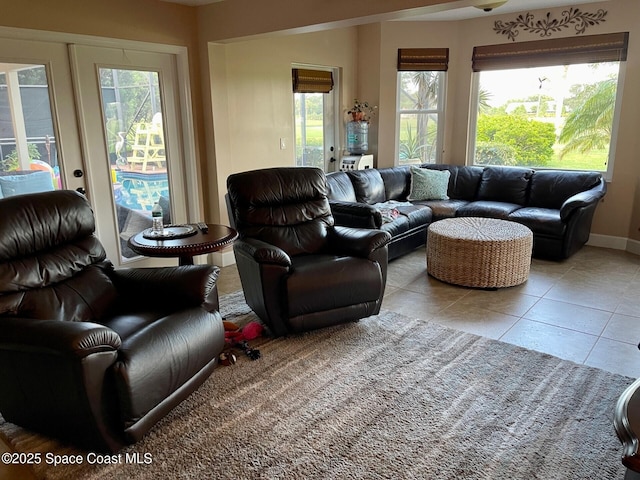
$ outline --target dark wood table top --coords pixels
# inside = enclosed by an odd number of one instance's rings
[[[237,232],[233,229],[227,226],[215,224],[207,224],[208,228],[208,232],[203,232],[196,227],[197,232],[192,235],[180,238],[158,239],[146,238],[143,231],[131,237],[128,242],[131,249],[138,254],[151,257],[179,257],[181,265],[193,263],[193,256],[218,251],[231,244],[238,236]]]

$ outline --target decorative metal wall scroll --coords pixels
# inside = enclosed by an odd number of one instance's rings
[[[594,13],[585,12],[577,8],[572,7],[568,10],[564,10],[560,18],[552,18],[551,13],[549,11],[543,19],[535,21],[533,14],[529,13],[518,15],[515,20],[506,22],[498,20],[494,25],[494,31],[498,34],[503,34],[513,41],[519,33],[519,29],[536,34],[540,34],[541,37],[548,37],[554,32],[558,32],[573,25],[576,31],[576,35],[584,33],[587,27],[600,24],[605,21],[607,11],[600,9]]]

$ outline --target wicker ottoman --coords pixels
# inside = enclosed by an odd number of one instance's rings
[[[434,222],[428,227],[426,254],[427,258],[427,272],[434,277],[445,282],[463,286],[485,288],[498,288],[519,285],[527,280],[530,268],[533,240],[532,231],[523,225],[513,222],[489,218],[471,217],[459,217]]]

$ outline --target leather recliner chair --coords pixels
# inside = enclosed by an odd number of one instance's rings
[[[140,439],[159,420],[209,377],[224,346],[224,329],[218,309],[217,277],[219,270],[213,266],[195,266],[117,269],[107,260],[102,244],[94,235],[95,223],[92,209],[86,198],[76,192],[66,190],[11,197],[0,200],[0,412],[6,421],[64,440],[88,450],[115,451]]]
[[[379,313],[386,284],[389,234],[381,231],[334,226],[334,220],[328,203],[326,177],[321,169],[307,167],[284,167],[250,171],[230,175],[227,180],[228,195],[227,199],[231,220],[240,235],[234,246],[234,252],[246,302],[276,337],[357,320]]]

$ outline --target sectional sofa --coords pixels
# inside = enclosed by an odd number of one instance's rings
[[[533,256],[559,260],[570,257],[586,243],[589,237],[593,216],[598,203],[606,193],[606,184],[601,174],[593,172],[555,170],[538,170],[519,167],[438,165],[427,164],[419,166],[409,166],[341,172],[327,174],[328,194],[333,215],[337,224],[348,226],[381,229],[393,235],[389,248],[389,259],[395,258],[425,244],[428,225],[437,220],[459,216],[489,217],[513,221],[526,225],[534,232]]]

